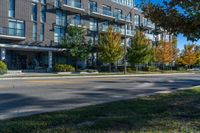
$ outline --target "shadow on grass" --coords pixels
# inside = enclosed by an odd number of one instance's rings
[[[175,132],[200,132],[200,88],[190,90],[184,91],[179,91],[175,93],[171,94],[164,94],[123,101],[115,102],[104,104],[86,107],[75,109],[68,111],[62,111],[31,116],[2,121],[0,121],[0,132],[4,133],[4,132],[8,133],[15,132],[13,133],[48,132],[57,132],[61,133],[68,132],[118,132],[122,131],[143,132]],[[12,98],[12,96],[7,96],[7,98]]]

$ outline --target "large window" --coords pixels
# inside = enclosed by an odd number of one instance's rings
[[[97,2],[90,1],[89,6],[90,6],[90,10],[96,12],[97,10]]]
[[[46,6],[44,5],[41,6],[40,20],[41,23],[45,23],[46,21]]]
[[[131,7],[134,7],[134,0],[112,0],[113,2],[123,5]]]
[[[37,3],[32,3],[32,11],[31,20],[36,22],[37,20]]]
[[[37,23],[33,23],[33,26],[32,37],[34,41],[37,41]]]
[[[74,16],[72,20],[72,24],[77,25],[81,25],[81,19],[80,14],[78,14]]]
[[[58,43],[61,42],[64,37],[65,32],[63,27],[57,26],[55,26],[54,29],[54,42]]]
[[[21,37],[25,36],[24,33],[25,29],[24,31],[24,21],[13,20],[9,20],[8,23],[8,34],[12,36],[20,36]]]
[[[135,15],[134,20],[135,26],[140,26],[140,16],[139,15]]]
[[[15,0],[9,0],[9,7],[8,16],[11,17],[15,17]]]
[[[95,31],[97,31],[97,20],[96,20],[92,18],[90,20],[90,30]]]
[[[103,5],[103,14],[111,16],[109,15],[113,15],[111,13],[111,7],[106,5]]]
[[[44,41],[44,30],[45,32],[44,28],[44,24],[41,24],[40,29],[40,41]]]
[[[61,12],[63,11],[57,10],[56,13],[56,25],[62,26],[66,26],[66,17],[65,13]]]

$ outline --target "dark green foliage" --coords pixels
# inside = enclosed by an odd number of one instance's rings
[[[198,0],[164,0],[162,6],[161,4],[157,4],[151,3],[145,6],[144,5],[144,9],[146,17],[150,18],[151,21],[162,27],[168,31],[169,32],[176,34],[181,33],[189,39],[187,40],[196,41],[200,39],[200,1]]]
[[[77,68],[77,64],[79,60],[81,61],[85,60],[88,56],[91,50],[91,44],[85,41],[85,29],[81,28],[82,27],[69,26],[67,29],[67,33],[68,33],[63,40],[62,45],[63,47],[67,49],[67,53],[68,53],[73,57],[76,59],[76,70]]]
[[[7,65],[2,61],[0,61],[0,74],[4,74],[7,73]]]
[[[75,70],[75,68],[73,66],[64,64],[56,64],[55,66],[54,64],[53,70],[56,72],[74,72]]]
[[[138,64],[145,64],[152,60],[153,54],[152,56],[152,51],[149,41],[146,39],[144,34],[139,31],[136,31],[136,33],[134,37],[132,38],[132,42],[130,47],[127,50],[128,62],[133,66],[137,65]]]

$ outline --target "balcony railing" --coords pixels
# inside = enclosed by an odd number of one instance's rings
[[[116,14],[113,15],[115,16],[117,20],[120,20],[130,22],[131,20],[130,16],[126,16],[121,14],[116,13]]]
[[[25,33],[23,29],[12,28],[6,27],[0,27],[0,35],[8,36],[19,37],[25,37]]]
[[[155,39],[155,38],[153,34],[145,33],[146,38],[151,40],[154,41]]]
[[[116,27],[112,29],[115,31],[113,32],[118,32],[123,35],[125,35],[125,29],[120,28]],[[105,31],[103,32],[107,31],[107,30],[109,26],[107,25],[101,25],[99,29],[101,31]],[[132,30],[128,30],[127,28],[126,33],[126,35],[129,36],[133,36],[134,35],[134,31]]]
[[[75,19],[72,19],[68,21],[68,24],[72,26],[75,26],[85,28],[89,28],[89,23],[87,21]]]
[[[84,7],[83,3],[72,0],[64,0],[64,5],[66,5],[76,8],[84,9]]]
[[[113,14],[113,12],[112,11],[99,8],[95,7],[92,7],[90,10],[91,13],[97,13],[104,16],[114,17]]]

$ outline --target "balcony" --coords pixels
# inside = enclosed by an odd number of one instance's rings
[[[120,28],[116,27],[113,28],[114,32],[118,32],[119,33],[123,36],[125,36],[125,29]],[[99,29],[100,32],[106,32],[109,26],[107,25],[101,25]],[[129,37],[135,36],[134,35],[134,31],[132,30],[126,30],[126,36]]]
[[[111,21],[115,19],[114,15],[112,14],[114,13],[108,10],[104,10],[100,8],[94,7],[90,9],[90,15],[97,18],[105,20],[106,18],[106,20],[110,20]]]
[[[83,3],[73,0],[64,0],[63,4],[64,5],[60,7],[64,10],[65,10],[76,13],[80,13],[78,14],[83,13],[85,12],[85,11]]]
[[[122,23],[120,24],[125,24],[126,22],[130,23],[131,22],[131,18],[129,16],[125,17],[127,16],[120,14],[116,14],[114,15],[115,17],[117,22]]]
[[[155,41],[155,38],[153,34],[151,34],[145,33],[145,37],[150,40],[153,41]]]
[[[89,27],[89,23],[88,22],[84,20],[72,19],[68,21],[68,24],[71,26],[81,27],[85,29],[87,29]]]
[[[25,34],[24,30],[20,29],[5,27],[0,27],[0,38],[6,39],[17,40],[24,40],[25,38]]]
[[[128,30],[127,28],[126,33],[125,35],[125,30],[126,29],[121,29],[121,33],[124,37],[126,34],[126,36],[130,37],[134,36],[134,31],[132,30]]]
[[[154,30],[155,29],[155,25],[152,23],[148,21],[149,22],[144,22],[141,27],[142,29],[147,30],[152,30],[150,29]]]

